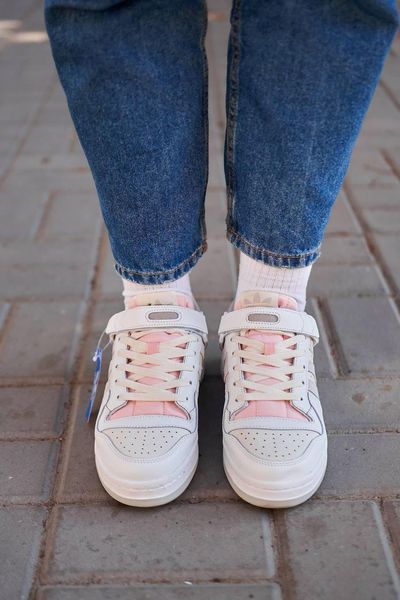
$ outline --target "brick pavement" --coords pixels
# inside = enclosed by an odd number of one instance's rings
[[[265,511],[245,505],[233,494],[222,471],[220,421],[223,395],[216,335],[219,316],[231,297],[236,277],[236,254],[224,241],[225,198],[222,159],[224,116],[223,92],[228,11],[226,0],[210,1],[209,49],[211,78],[210,121],[211,175],[206,207],[211,249],[193,273],[194,289],[212,328],[207,357],[207,375],[201,391],[201,458],[198,472],[186,493],[172,505],[146,511],[122,507],[107,497],[96,477],[92,452],[92,428],[82,421],[91,375],[90,353],[106,319],[121,307],[120,282],[114,271],[90,175],[75,135],[55,73],[44,31],[39,0],[17,0],[3,3],[0,30],[0,160],[0,240],[2,248],[0,315],[1,338],[0,401],[2,416],[0,423],[0,597],[4,600],[122,600],[229,599],[392,599],[400,597],[400,410],[400,296],[400,43],[395,42],[353,157],[350,170],[330,222],[322,256],[311,277],[309,308],[318,320],[323,336],[316,354],[321,393],[330,435],[330,459],[326,478],[316,497],[301,507],[285,511]]]

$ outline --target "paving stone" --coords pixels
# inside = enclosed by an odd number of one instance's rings
[[[327,600],[357,598],[368,600],[398,598],[396,588],[385,560],[385,551],[382,545],[375,515],[378,508],[369,502],[310,502],[287,512],[285,518],[287,526],[288,544],[287,549],[291,563],[291,572],[294,582],[293,596],[298,600],[316,600],[320,598]]]
[[[34,193],[39,191],[46,192],[52,192],[63,191],[71,193],[75,192],[94,193],[94,186],[91,174],[86,169],[70,171],[35,169],[22,169],[18,171],[12,171],[2,186],[2,192],[7,193],[13,192],[28,194],[30,190]]]
[[[24,304],[19,304],[12,310],[4,337],[0,370],[0,377],[23,379],[29,377],[47,377],[53,379],[63,379],[68,376],[71,368],[73,345],[73,341],[76,334],[78,311],[78,305],[74,303],[56,302],[58,303]]]
[[[350,265],[365,264],[370,264],[372,259],[366,244],[363,238],[359,236],[334,237],[326,237],[322,245],[321,256],[318,262],[319,266],[330,264],[346,264]]]
[[[376,433],[374,434],[334,434],[329,436],[329,456],[326,476],[320,489],[317,493],[318,497],[329,496],[349,497],[360,496],[382,497],[400,494],[400,464],[398,458],[400,450],[400,436],[396,433]]]
[[[388,234],[398,233],[400,230],[400,203],[399,206],[394,209],[388,208],[380,210],[381,209],[367,209],[363,210],[363,217],[369,229],[374,232],[380,234]]]
[[[8,542],[0,545],[0,575],[1,593],[3,600],[27,600],[32,583],[40,549],[40,541],[43,529],[43,521],[47,513],[42,507],[28,507],[0,508],[0,523],[2,534],[2,539]]]
[[[400,556],[400,500],[393,500],[395,501],[383,502],[382,506],[382,510],[387,529],[388,529],[390,540],[392,545],[393,551],[398,560]]]
[[[84,238],[97,239],[100,228],[101,219],[98,201],[95,195],[91,193],[83,194],[58,193],[51,198],[48,212],[40,231],[40,235],[41,239],[53,239],[58,241],[63,238],[74,239]]]
[[[114,260],[109,248],[107,248],[105,255],[103,264],[100,267],[98,278],[99,294],[100,298],[114,299],[121,298],[122,300],[122,283],[121,278],[114,268]]]
[[[354,185],[350,187],[350,195],[352,202],[356,204],[360,209],[371,208],[395,208],[400,206],[400,183],[396,177],[392,175],[388,182],[386,182],[384,186],[371,188],[365,185]]]
[[[346,178],[347,184],[351,187],[355,185],[363,185],[382,193],[386,186],[394,184],[395,178],[392,169],[385,160],[381,153],[372,151],[373,152],[354,152],[352,158]]]
[[[72,241],[59,238],[58,240],[18,241],[3,243],[1,250],[2,260],[0,270],[2,295],[5,299],[22,298],[33,300],[45,300],[50,298],[83,297],[88,278],[91,274],[97,245],[96,240],[76,240]]]
[[[325,334],[324,336],[324,328],[325,326],[321,319],[320,313],[317,306],[315,299],[308,299],[306,307],[306,311],[316,320],[320,334],[320,339],[318,344],[314,348],[314,361],[317,377],[327,377],[329,378],[336,374],[336,370],[333,358],[331,357],[329,348],[327,344],[327,339]]]
[[[0,303],[0,332],[4,328],[5,324],[10,313],[11,307],[9,303]]]
[[[328,299],[328,305],[349,371],[354,374],[376,374],[393,373],[398,374],[400,367],[400,325],[392,307],[386,298],[377,297],[375,298],[332,298]]]
[[[396,286],[398,291],[400,292],[400,263],[399,259],[400,253],[400,237],[397,235],[381,235],[375,234],[373,238],[376,246],[390,274],[392,280]]]
[[[235,292],[236,282],[236,273],[232,246],[224,239],[213,239],[209,239],[208,250],[198,263],[192,274],[191,280],[192,288],[195,297],[200,301],[203,299],[225,299],[230,302]]]
[[[201,384],[199,399],[199,449],[200,453],[199,464],[195,475],[190,485],[183,495],[182,499],[196,500],[211,499],[238,499],[227,480],[223,469],[222,452],[222,413],[225,397],[223,380],[219,377],[206,377]]]
[[[143,510],[119,506],[67,506],[59,508],[59,517],[49,574],[49,583],[60,582],[86,582],[95,579],[114,580],[122,579],[143,582],[147,580],[152,582],[163,581],[167,578],[171,583],[198,580],[211,582],[223,573],[225,578],[230,578],[262,581],[273,573],[272,554],[268,529],[267,513],[241,503],[173,504],[155,509]]]
[[[400,379],[370,379],[348,380],[319,378],[318,385],[326,423],[328,430],[347,430],[358,431],[381,430],[400,430],[400,414],[398,406],[399,401]]]
[[[76,392],[76,399],[74,403],[71,428],[65,445],[69,448],[64,478],[58,491],[58,501],[63,502],[99,501],[97,500],[112,501],[101,484],[96,472],[94,454],[94,427],[96,414],[102,398],[103,386],[99,386],[95,411],[89,423],[85,421],[85,411],[89,395],[90,385],[80,387]]]
[[[383,87],[378,84],[373,99],[366,116],[365,126],[364,128],[367,133],[375,129],[382,133],[386,133],[386,129],[398,129],[398,110],[394,103]],[[386,75],[384,70],[384,76]]]
[[[70,588],[56,587],[45,588],[39,593],[38,600],[161,600],[185,600],[190,596],[190,600],[248,600],[281,600],[281,594],[279,586],[275,583],[255,584],[250,585],[242,584],[215,584],[195,585],[189,583],[177,586],[173,585],[120,586],[99,586],[95,585],[85,586],[75,586]]]
[[[226,211],[226,193],[224,189],[219,190],[217,189],[210,189],[207,193],[205,205],[207,236],[209,241],[213,237],[224,238],[226,227],[225,223]]]
[[[38,152],[32,155],[21,152],[17,158],[13,167],[16,171],[35,170],[39,170],[42,172],[65,171],[88,172],[89,168],[87,162],[82,160],[76,155],[69,153],[58,154],[52,153],[49,155],[43,154]],[[63,107],[62,112],[63,115],[68,114]]]
[[[94,365],[92,358],[101,334],[104,330],[111,316],[124,309],[122,296],[120,293],[116,302],[107,302],[101,301],[92,308],[90,315],[90,330],[89,334],[85,339],[81,352],[81,358],[78,370],[77,377],[79,381],[92,382],[94,371]],[[103,354],[103,363],[100,381],[105,382],[107,378],[108,366],[111,355],[111,347],[108,347]]]
[[[210,186],[214,186],[220,188],[224,188],[225,184],[225,179],[223,161],[223,153],[221,152],[213,155],[209,163],[209,176],[208,181]]]
[[[399,176],[400,172],[400,146],[397,139],[397,146],[395,147],[390,147],[390,146],[386,149],[385,150],[385,154],[386,158],[398,176]],[[400,186],[400,181],[399,184]],[[400,202],[400,197],[399,200]]]
[[[356,235],[361,233],[361,229],[344,193],[341,193],[334,204],[326,231],[327,234],[351,234]]]
[[[27,194],[20,194],[10,193],[6,194],[0,193],[0,238],[3,240],[20,238],[21,239],[31,238],[34,234],[36,227],[42,216],[44,207],[47,201],[48,195],[39,191],[39,192]]]
[[[58,447],[58,442],[40,441],[10,441],[8,442],[0,442],[0,498],[7,501],[26,502],[44,501],[48,499],[53,479]]]
[[[10,387],[0,388],[0,407],[2,418],[0,422],[0,439],[25,437],[38,438],[60,435],[61,430],[61,421],[63,405],[67,398],[67,391],[60,386],[36,386],[32,387]]]
[[[70,148],[72,140],[72,133],[71,128],[64,125],[43,124],[33,128],[23,146],[22,151],[25,155],[28,154],[37,155],[39,148],[41,154],[49,155],[54,154],[67,153]]]
[[[363,265],[322,265],[317,262],[313,268],[311,274],[308,287],[308,293],[309,297],[328,297],[354,295],[380,295],[385,293],[381,278],[375,266]]]
[[[221,352],[219,346],[219,341],[217,333],[222,314],[229,308],[229,301],[225,300],[214,300],[210,301],[202,300],[199,303],[200,308],[205,314],[209,333],[208,336],[208,343],[205,355],[205,373],[209,376],[220,376],[221,372]]]

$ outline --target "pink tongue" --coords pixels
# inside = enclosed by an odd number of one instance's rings
[[[157,401],[151,402],[129,401],[127,404],[113,414],[109,419],[116,419],[124,417],[144,415],[166,415],[171,416],[186,417],[186,414],[174,402]],[[163,331],[156,331],[144,335],[140,340],[147,343],[147,350],[146,354],[150,355],[159,351],[160,343],[164,342],[172,338],[180,337],[181,333],[170,333]],[[144,377],[137,380],[141,383],[150,385],[155,384],[161,380],[159,378],[149,377]],[[144,364],[143,367],[151,367],[151,364]]]
[[[248,402],[250,403],[236,415],[235,419],[254,417],[260,416],[269,417],[293,418],[299,420],[307,420],[305,416],[298,411],[287,401],[276,401],[257,400]],[[260,293],[244,292],[235,304],[236,309],[242,308],[246,306],[265,306],[294,309],[295,311],[297,307],[293,299],[285,296],[272,293]],[[246,337],[259,340],[264,343],[264,354],[269,355],[274,353],[276,344],[283,340],[287,336],[277,333],[264,332],[257,330],[248,330],[245,334]],[[261,380],[261,383],[272,384],[276,382],[275,378],[267,378]],[[245,374],[245,378],[249,380],[254,380],[256,376],[249,374]]]

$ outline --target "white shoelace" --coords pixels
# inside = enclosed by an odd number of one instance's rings
[[[188,343],[197,339],[194,334],[185,333],[159,343],[158,352],[147,354],[148,342],[141,341],[142,336],[161,331],[156,329],[152,330],[136,331],[118,334],[118,343],[117,358],[121,360],[116,369],[122,376],[113,382],[123,390],[117,395],[121,402],[136,401],[176,401],[176,388],[190,384],[190,379],[182,376],[184,372],[193,372],[193,368],[184,363],[185,358],[193,356],[192,351],[188,349]],[[154,383],[145,383],[137,381],[144,378],[154,378]],[[176,333],[176,330],[161,330],[167,333]]]
[[[293,373],[304,373],[303,367],[295,367],[293,363],[295,358],[302,355],[304,351],[298,350],[298,343],[301,336],[295,335],[276,343],[273,354],[264,354],[264,342],[254,338],[250,338],[241,333],[237,338],[241,348],[233,353],[240,358],[240,377],[233,383],[240,388],[238,399],[245,402],[260,400],[280,400],[291,401],[300,399],[299,389],[305,384],[303,380],[293,380]],[[262,382],[266,379],[274,380],[267,383]]]

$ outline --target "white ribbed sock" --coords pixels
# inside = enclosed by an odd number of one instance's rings
[[[236,301],[242,292],[256,290],[269,291],[289,296],[297,302],[298,310],[303,311],[305,307],[306,299],[306,289],[311,270],[311,265],[307,267],[293,268],[282,268],[272,267],[255,260],[240,251],[240,262],[238,283],[236,295]]]
[[[130,300],[141,293],[149,294],[166,291],[174,291],[183,293],[191,299],[193,298],[190,282],[189,274],[187,273],[177,280],[165,282],[161,284],[148,285],[135,283],[129,280],[123,279],[123,293],[125,308],[129,308]]]

